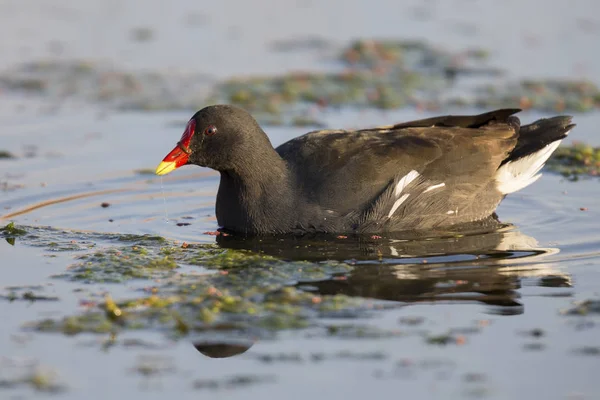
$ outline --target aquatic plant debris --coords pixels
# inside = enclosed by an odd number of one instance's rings
[[[20,236],[26,234],[26,231],[15,226],[14,222],[11,222],[2,228],[0,228],[0,233],[1,233],[5,236],[3,237],[14,236]]]
[[[56,276],[60,278],[89,283],[117,283],[135,279],[150,279],[165,278],[169,276],[171,271],[177,268],[176,262],[166,254],[169,250],[149,250],[145,247],[133,245],[129,247],[111,248],[99,250],[91,254],[86,254],[75,257],[79,261],[70,266],[67,272]]]
[[[103,299],[93,298],[83,312],[75,315],[46,319],[26,324],[27,328],[42,332],[61,332],[68,335],[83,333],[112,333],[128,330],[148,329],[163,331],[171,336],[177,337],[227,326],[231,329],[255,329],[266,331],[307,327],[319,316],[335,317],[339,312],[344,315],[372,309],[375,301],[339,295],[318,296],[291,286],[297,283],[324,280],[336,274],[348,273],[353,267],[340,262],[293,262],[240,250],[222,249],[214,245],[195,245],[181,246],[161,238],[145,236],[88,234],[69,232],[67,238],[77,236],[80,241],[87,242],[94,238],[94,247],[75,256],[75,262],[54,278],[68,280],[79,284],[100,283],[118,283],[138,281],[147,285],[147,290],[135,290],[129,298],[115,300],[108,292]],[[29,238],[42,229],[27,228],[24,238]],[[61,242],[67,239],[57,232],[53,232],[54,240]]]
[[[526,79],[506,85],[487,84],[478,88],[474,105],[484,108],[505,107],[513,107],[517,106],[525,110],[532,109],[549,112],[583,112],[595,110],[600,106],[600,90],[594,83],[580,80],[556,79],[534,80]]]
[[[572,145],[559,147],[545,166],[550,170],[561,174],[570,180],[576,181],[583,176],[600,176],[600,147],[593,147],[587,144],[580,142],[574,142]]]
[[[426,41],[400,39],[364,39],[356,40],[339,49],[333,63],[324,71],[300,71],[272,76],[236,77],[216,82],[202,74],[129,71],[121,70],[109,65],[83,60],[29,62],[0,74],[0,89],[12,93],[26,93],[60,100],[75,96],[86,101],[128,110],[183,110],[198,109],[205,105],[224,102],[241,106],[249,110],[264,124],[321,127],[318,111],[327,108],[352,107],[383,109],[397,109],[405,107],[433,110],[448,106],[474,108],[516,107],[557,112],[586,112],[600,107],[600,91],[596,85],[588,81],[558,79],[506,81],[503,71],[489,65],[489,52],[485,49],[467,49],[460,51],[449,51]],[[461,77],[475,75],[484,80],[478,85],[463,85]],[[143,29],[136,34],[148,35],[147,31]]]
[[[445,346],[451,344],[462,345],[466,343],[466,339],[464,335],[456,335],[450,332],[445,334],[426,336],[426,343],[433,345]]]
[[[3,356],[0,360],[0,391],[19,388],[30,388],[36,391],[51,394],[56,394],[64,392],[68,390],[67,384],[63,382],[59,375],[54,369],[41,365],[35,360],[31,360],[24,363],[23,361]]]
[[[74,261],[53,278],[70,281],[77,286],[80,309],[68,315],[56,314],[52,317],[26,323],[23,327],[28,330],[76,335],[83,333],[108,334],[112,339],[100,346],[109,348],[119,333],[130,331],[146,330],[162,333],[172,339],[205,335],[209,339],[227,332],[268,339],[278,330],[310,328],[303,333],[307,337],[333,337],[341,339],[386,339],[417,335],[423,337],[426,343],[441,345],[467,345],[468,335],[479,333],[484,326],[479,320],[476,325],[452,329],[438,336],[420,327],[424,321],[417,316],[406,316],[397,328],[385,329],[356,320],[370,317],[375,311],[404,306],[402,302],[389,302],[348,295],[315,293],[311,286],[322,281],[344,282],[357,266],[335,261],[291,261],[245,250],[225,249],[213,244],[183,244],[152,235],[104,234],[54,229],[46,227],[13,226],[9,229],[21,229],[19,239],[25,244],[43,247],[50,251],[70,245]],[[15,299],[45,296],[40,287],[14,289]],[[126,288],[120,285],[117,297],[110,292],[114,283],[129,283]],[[102,293],[92,289],[103,283]],[[588,309],[593,309],[594,303],[586,303]]]
[[[40,293],[44,288],[40,286],[26,286],[20,287],[15,286],[11,287],[6,287],[5,289],[7,293],[5,294],[0,294],[0,299],[6,300],[10,302],[19,301],[37,302],[38,301],[56,301],[61,300],[56,296],[51,296],[45,295]]]
[[[7,223],[7,225],[0,229],[0,237],[4,238],[10,245],[14,245],[17,237],[21,236],[26,234],[26,231],[15,226],[14,222]]]

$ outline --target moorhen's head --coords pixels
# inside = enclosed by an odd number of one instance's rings
[[[176,147],[166,156],[156,169],[156,175],[164,175],[184,165],[191,164],[207,167],[220,171],[232,170],[247,162],[248,158],[258,155],[265,149],[271,147],[269,139],[252,116],[243,109],[229,105],[214,105],[201,109],[190,119],[182,136]]]

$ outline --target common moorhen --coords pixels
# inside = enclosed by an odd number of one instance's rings
[[[535,182],[543,165],[574,126],[569,115],[538,120],[523,127],[515,115],[520,109],[502,109],[472,116],[443,116],[392,125],[356,130],[323,130],[311,132],[291,140],[274,149],[265,133],[251,115],[243,109],[229,105],[213,105],[198,111],[189,121],[180,141],[158,166],[156,174],[164,175],[186,164],[193,164],[218,170],[221,176],[216,203],[217,223],[226,230],[246,234],[275,234],[297,232],[365,233],[432,230],[478,221],[491,215],[504,197]]]

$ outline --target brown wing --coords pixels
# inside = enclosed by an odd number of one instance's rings
[[[454,128],[444,128],[431,136],[431,128],[410,128],[406,130],[417,136],[425,136],[438,146],[439,156],[413,169],[419,173],[419,177],[399,193],[395,190],[399,181],[404,175],[398,176],[379,197],[372,207],[360,217],[371,224],[388,225],[388,230],[407,229],[431,229],[441,225],[460,224],[477,220],[491,215],[503,197],[496,189],[495,175],[498,168],[516,144],[518,135],[512,127],[498,124],[478,129]],[[393,204],[406,194],[410,195],[396,209]],[[403,171],[406,175],[410,171]]]
[[[501,110],[496,113],[485,113],[489,125],[483,125],[481,116],[465,117],[442,117],[389,126],[353,131],[316,131],[294,139],[277,148],[278,153],[287,161],[296,175],[296,182],[309,199],[322,207],[342,215],[365,211],[370,204],[369,210],[385,216],[393,198],[387,198],[390,187],[413,169],[422,175],[419,183],[436,182],[448,182],[465,196],[481,190],[492,179],[496,169],[514,146],[516,139],[515,129],[507,123],[503,123],[513,111]],[[449,121],[467,126],[447,126]],[[476,128],[468,128],[475,123]]]
[[[376,131],[368,132],[320,132],[312,133],[286,143],[275,149],[287,161],[296,176],[295,180],[299,190],[304,193],[306,198],[323,208],[343,214],[361,209],[379,195],[395,177],[404,170],[403,166],[417,165],[439,157],[440,150],[436,144],[430,140],[412,136],[399,132],[384,134]]]

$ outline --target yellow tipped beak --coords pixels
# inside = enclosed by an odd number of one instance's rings
[[[155,171],[156,175],[165,175],[171,172],[177,168],[176,162],[170,161],[162,161],[158,166]]]
[[[188,150],[187,153],[184,148],[178,144],[162,161],[158,166],[155,171],[156,175],[165,175],[180,167],[184,165],[188,162],[189,154],[192,153]]]

